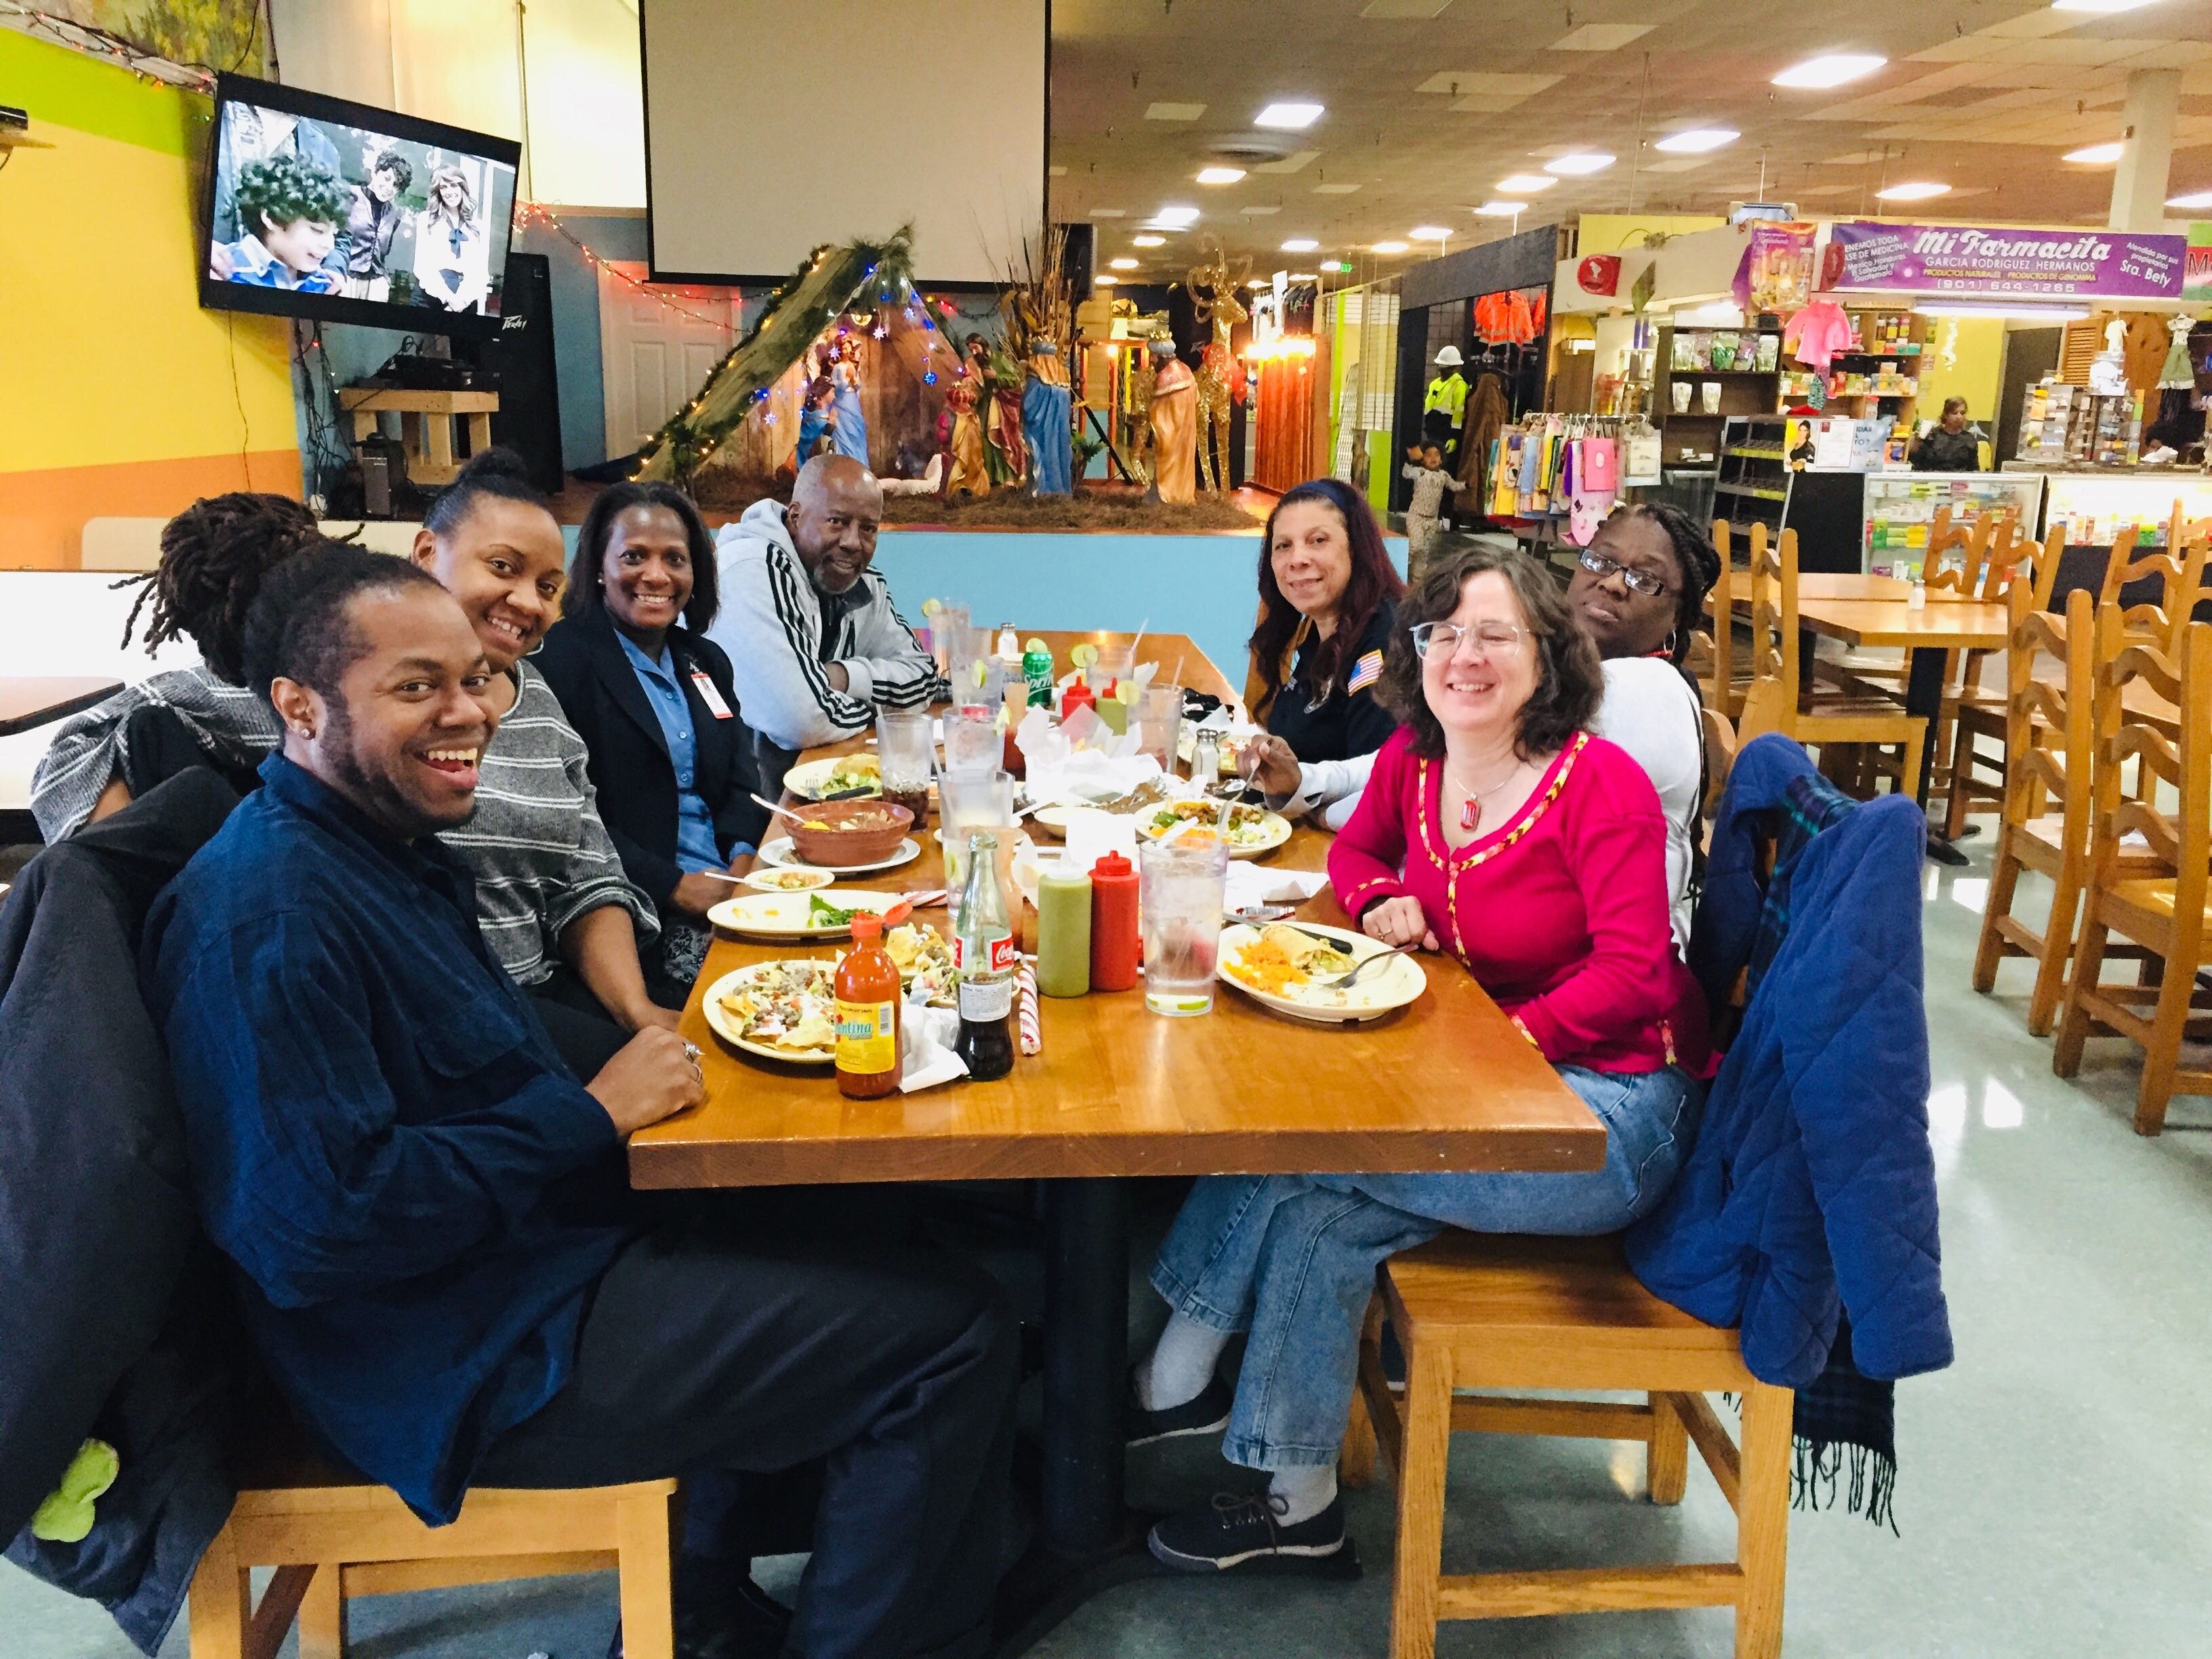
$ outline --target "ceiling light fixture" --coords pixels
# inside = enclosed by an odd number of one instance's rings
[[[1499,191],[1510,195],[1519,195],[1535,192],[1552,187],[1560,181],[1555,175],[1532,173],[1518,173],[1498,181],[1496,187]]]
[[[1293,252],[1307,252],[1316,251],[1319,245],[1316,239],[1307,238],[1293,238],[1285,240],[1281,245],[1281,251]]]
[[[1131,239],[1133,246],[1146,248],[1152,248],[1164,246],[1165,238],[1156,234],[1138,234]]]
[[[1386,255],[1396,255],[1405,253],[1408,249],[1408,244],[1401,240],[1389,240],[1371,244],[1371,250],[1376,253]]]
[[[1318,103],[1285,101],[1272,103],[1262,109],[1253,119],[1256,127],[1285,130],[1302,130],[1310,126],[1325,112],[1325,106]]]
[[[1516,216],[1528,208],[1528,203],[1516,200],[1493,199],[1474,210],[1479,215],[1485,216]]]
[[[1616,158],[1611,153],[1577,152],[1553,158],[1545,164],[1546,171],[1553,174],[1578,177],[1596,173],[1613,165]]]
[[[2063,158],[2066,162],[2087,165],[2105,165],[2117,163],[2125,153],[2125,143],[2116,141],[2088,146],[2066,153]]]
[[[1826,89],[1856,81],[1885,65],[1887,60],[1878,54],[1826,54],[1799,63],[1773,77],[1771,84],[1780,87],[1804,89]]]
[[[1715,150],[1735,141],[1741,136],[1737,131],[1725,128],[1692,128],[1672,134],[1656,142],[1653,148],[1664,152],[1680,154],[1702,154]]]
[[[1332,259],[1320,261],[1320,269],[1323,273],[1342,273],[1349,270],[1350,267],[1347,262],[1341,260]]]
[[[1226,166],[1209,166],[1199,171],[1195,176],[1196,181],[1203,185],[1216,185],[1232,184],[1240,180],[1245,176],[1244,169]]]
[[[1094,276],[1094,285],[1109,287],[1117,285],[1119,279],[1115,276],[1105,273],[1099,273]]]
[[[1294,282],[1313,282],[1318,280],[1318,272],[1289,272],[1286,279]]]
[[[1110,267],[1117,270],[1126,270],[1138,269],[1139,262],[1133,258],[1121,257],[1114,258],[1109,261]]]
[[[1161,226],[1172,228],[1187,228],[1200,218],[1200,209],[1187,205],[1168,205],[1157,210],[1152,221]]]
[[[1415,226],[1409,234],[1409,237],[1413,240],[1445,240],[1452,234],[1449,228],[1433,225]]]
[[[2212,189],[2185,194],[2169,198],[2165,204],[2169,207],[2188,209],[2212,209]]]
[[[1951,188],[1948,184],[1928,181],[1912,181],[1900,183],[1879,190],[1875,193],[1878,199],[1893,201],[1915,202],[1929,199],[1948,193]]]

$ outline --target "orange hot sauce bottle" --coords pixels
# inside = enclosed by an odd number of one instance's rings
[[[896,1092],[901,1081],[901,981],[898,969],[880,943],[884,918],[863,913],[853,918],[854,948],[840,962],[835,977],[836,1032],[835,1067],[840,1091],[851,1098],[875,1098]]]

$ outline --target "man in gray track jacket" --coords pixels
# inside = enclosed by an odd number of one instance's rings
[[[721,609],[708,635],[728,654],[744,717],[769,743],[790,752],[850,737],[872,724],[878,708],[921,708],[947,695],[947,685],[895,608],[885,578],[871,567],[884,501],[880,486],[864,465],[851,458],[823,455],[809,461],[799,474],[789,508],[763,499],[720,531],[716,543]],[[781,768],[763,781],[772,787]]]

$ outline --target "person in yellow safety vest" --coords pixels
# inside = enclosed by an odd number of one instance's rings
[[[1460,370],[1463,360],[1458,347],[1447,345],[1440,349],[1434,361],[1438,372],[1427,384],[1423,408],[1423,441],[1440,445],[1448,458],[1455,453],[1469,388]]]

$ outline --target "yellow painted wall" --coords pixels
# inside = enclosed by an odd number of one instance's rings
[[[55,147],[18,149],[0,180],[0,568],[75,568],[82,521],[91,515],[171,514],[201,495],[244,487],[297,495],[301,473],[284,320],[199,309],[195,220],[209,101],[12,31],[0,30],[0,88],[31,112],[33,135]]]
[[[1926,319],[1932,335],[1923,356],[1917,411],[1921,417],[1934,419],[1941,414],[1944,400],[1954,395],[1965,397],[1970,418],[1993,431],[2001,390],[2005,325],[2002,318]],[[1948,329],[1955,324],[1954,367],[1944,368],[1942,349]]]

